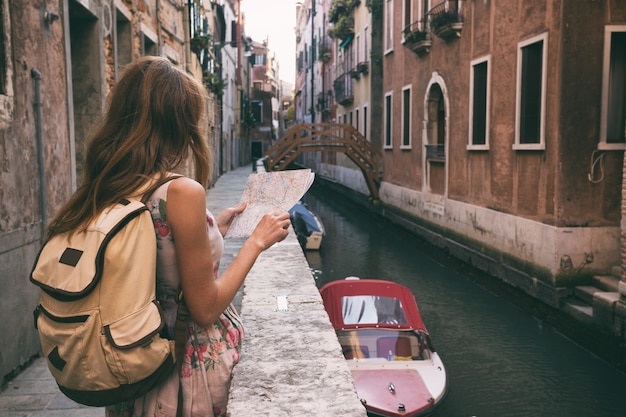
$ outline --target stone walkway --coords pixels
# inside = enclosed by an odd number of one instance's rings
[[[74,402],[63,395],[59,390],[56,383],[52,377],[43,358],[39,358],[9,383],[7,388],[0,395],[0,417],[104,417],[104,408],[98,408],[83,406]]]
[[[89,407],[78,404],[63,395],[49,372],[44,358],[38,358],[29,366],[8,384],[7,388],[0,393],[0,417],[104,417],[104,408]],[[243,190],[247,176],[251,173],[253,169],[249,166],[225,173],[207,193],[207,207],[216,214],[222,210],[238,202]],[[242,241],[233,240],[227,241],[221,268],[226,267],[237,251]],[[235,299],[235,304],[240,308],[241,294]]]
[[[234,370],[229,403],[229,414],[233,417],[261,416],[274,417],[324,416],[365,417],[365,410],[358,400],[350,374],[333,329],[323,308],[320,296],[303,253],[292,230],[287,239],[273,246],[260,256],[234,303],[241,313],[246,327],[242,359]],[[104,409],[81,406],[66,398],[59,390],[49,372],[45,360],[40,358],[36,360],[14,379],[0,395],[0,417],[104,417]],[[207,193],[207,207],[215,214],[239,202],[248,176],[252,173],[251,165],[225,173]],[[226,239],[219,272],[229,265],[243,243],[243,239]],[[280,297],[284,299],[285,309],[277,308]]]

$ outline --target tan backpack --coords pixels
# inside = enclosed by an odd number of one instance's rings
[[[125,200],[105,210],[85,231],[54,236],[44,244],[35,262],[30,280],[42,289],[39,304],[35,310],[35,326],[38,330],[42,349],[50,370],[61,390],[67,397],[79,403],[92,406],[104,406],[134,399],[145,394],[169,376],[175,365],[174,341],[163,338],[159,334],[165,324],[160,304],[156,301],[156,236],[151,215],[145,204],[138,200]]]

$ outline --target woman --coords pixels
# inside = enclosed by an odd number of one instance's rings
[[[259,255],[275,243],[284,240],[288,233],[289,215],[286,211],[266,214],[226,270],[217,278],[218,264],[223,248],[223,237],[235,216],[246,208],[244,204],[224,210],[216,218],[206,210],[206,189],[210,167],[210,154],[204,134],[205,90],[199,83],[165,59],[157,57],[144,57],[129,65],[111,92],[106,112],[91,136],[85,158],[85,171],[82,185],[55,217],[48,228],[49,236],[80,229],[99,214],[105,207],[128,196],[142,196],[153,185],[167,178],[191,156],[195,170],[195,179],[180,177],[164,183],[148,199],[157,235],[157,295],[166,317],[166,333],[172,340],[177,311],[177,297],[181,290],[190,317],[187,323],[188,335],[182,367],[174,371],[167,381],[144,396],[131,402],[106,407],[106,415],[110,417],[125,416],[225,416],[231,368],[238,359],[243,328],[239,318],[230,304]],[[179,407],[179,382],[183,399]]]

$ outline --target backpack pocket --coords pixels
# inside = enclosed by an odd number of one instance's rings
[[[73,390],[92,391],[118,385],[117,380],[108,372],[102,372],[108,368],[102,349],[99,345],[101,329],[100,317],[97,310],[74,316],[63,316],[52,313],[40,304],[36,311],[36,322],[39,333],[42,351],[48,362],[49,369],[59,385]],[[85,375],[85,378],[75,378],[76,375]]]
[[[160,332],[165,324],[159,304],[154,300],[141,309],[123,318],[103,326],[102,345],[109,367],[121,384],[133,384],[150,376],[171,354],[170,341],[159,336]]]
[[[165,380],[175,368],[172,342],[159,336],[159,332],[163,325],[161,310],[156,303],[149,303],[146,307],[124,318],[103,327],[99,310],[89,310],[84,314],[68,316],[52,313],[40,304],[35,311],[35,321],[39,334],[43,353],[47,359],[49,369],[63,393],[71,399],[82,404],[99,407],[133,399],[143,395]]]

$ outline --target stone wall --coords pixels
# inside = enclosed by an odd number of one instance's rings
[[[230,417],[266,416],[277,417],[310,416],[323,416],[366,417],[365,409],[358,399],[350,372],[333,328],[323,306],[320,295],[303,252],[292,229],[286,240],[275,245],[261,255],[248,275],[235,304],[241,313],[245,329],[241,360],[234,368],[228,411]],[[207,195],[207,206],[215,214],[228,207],[238,203],[251,168],[247,166],[230,172],[221,177]],[[243,239],[226,239],[220,269],[226,269],[243,243]]]
[[[70,165],[70,141],[67,100],[68,86],[65,74],[65,60],[63,44],[63,23],[59,18],[61,5],[59,1],[47,1],[45,10],[39,0],[26,0],[18,2],[0,2],[2,24],[3,56],[0,57],[8,68],[3,74],[0,98],[3,109],[0,126],[0,283],[4,300],[0,305],[0,332],[3,336],[0,342],[0,377],[6,378],[17,370],[39,351],[39,343],[33,324],[32,312],[38,299],[38,291],[28,280],[33,261],[39,248],[43,228],[47,218],[68,197],[71,187]],[[48,185],[42,195],[42,173],[47,173],[45,180]],[[42,150],[45,157],[45,165],[42,171],[39,162]]]

